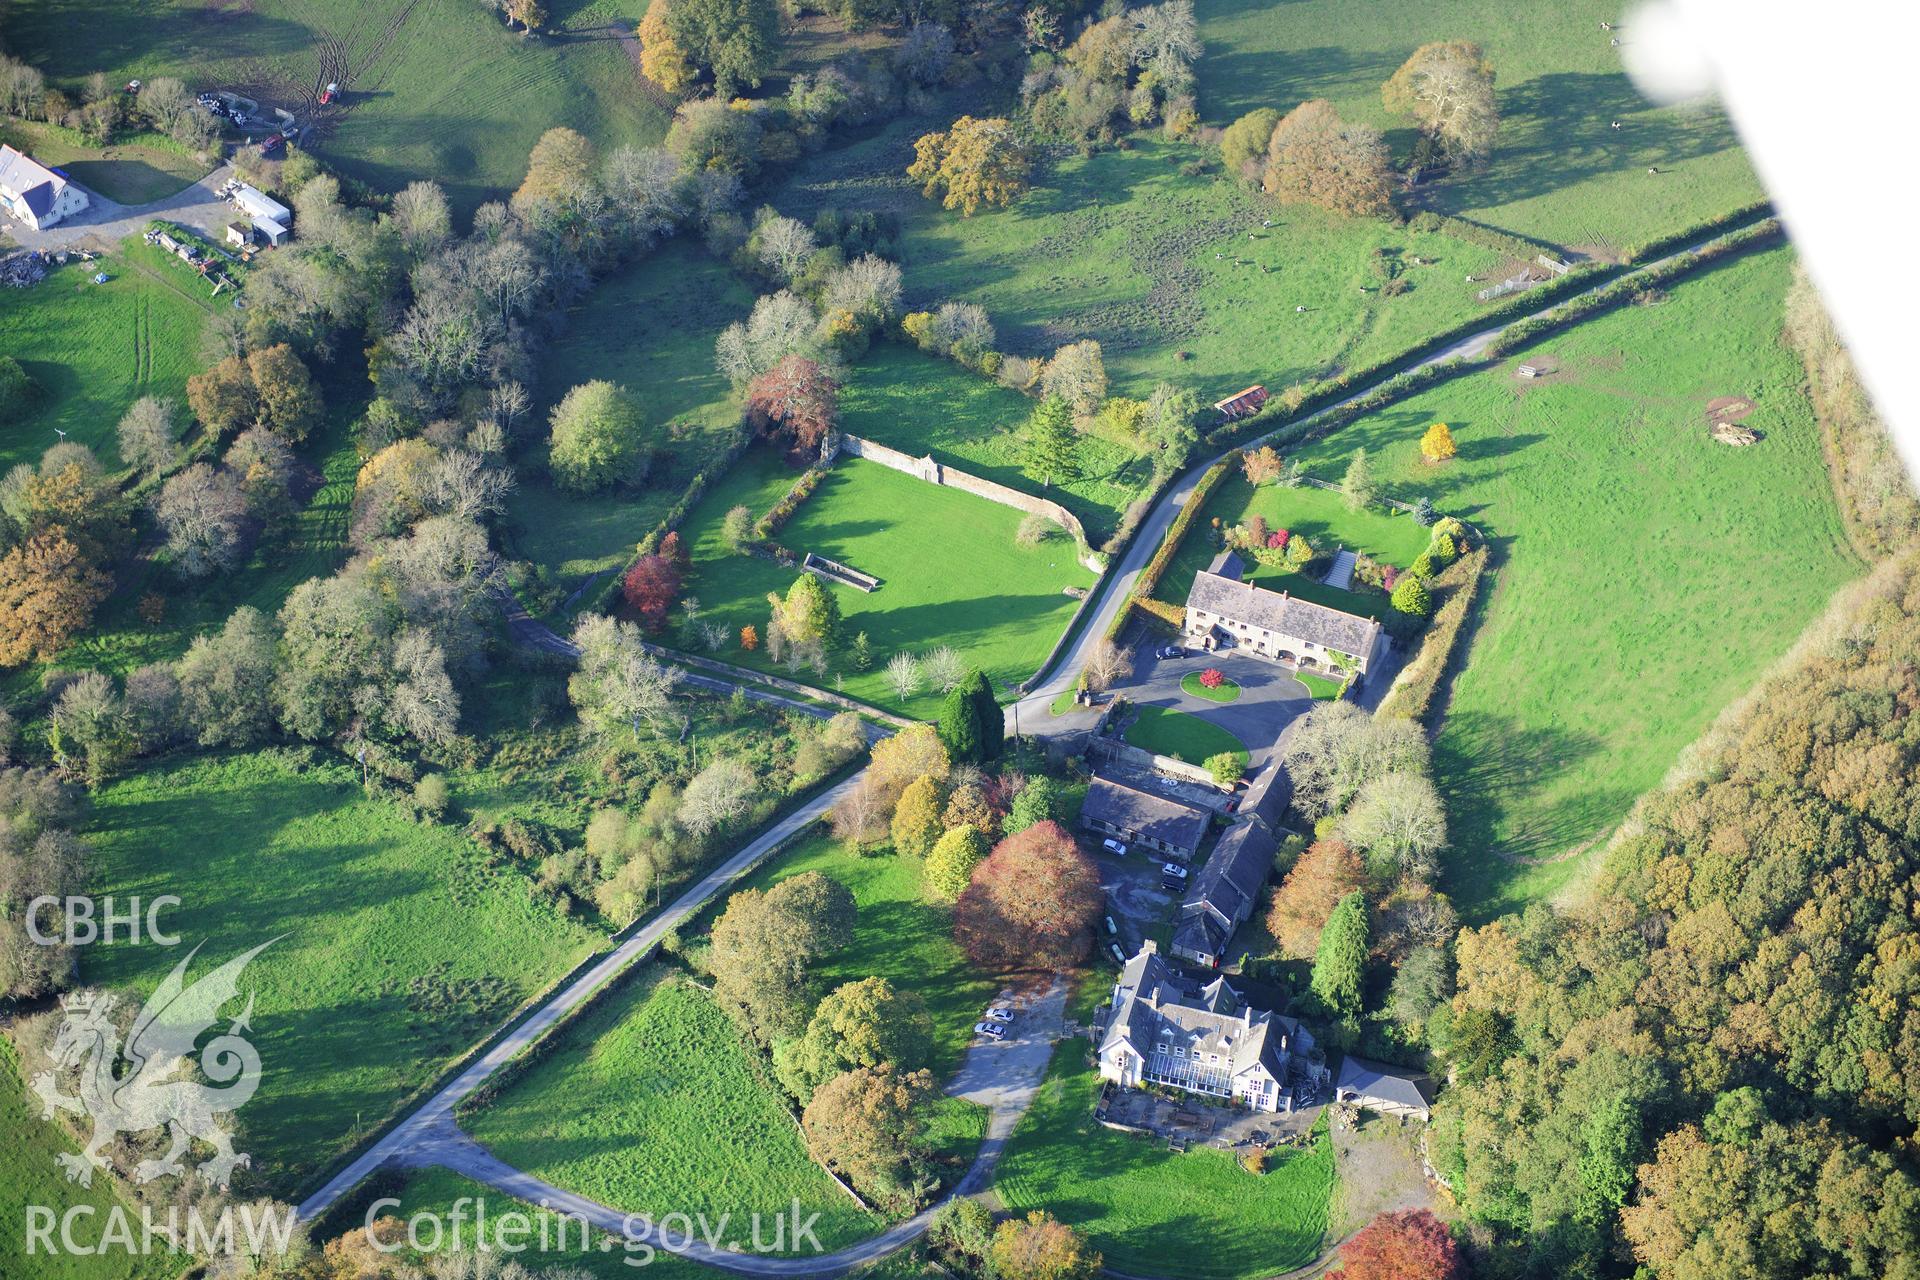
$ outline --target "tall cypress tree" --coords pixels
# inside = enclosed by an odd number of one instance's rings
[[[986,677],[976,669],[971,669],[965,678],[948,693],[943,701],[935,729],[953,762],[984,763],[999,758],[1004,746],[1004,718]]]

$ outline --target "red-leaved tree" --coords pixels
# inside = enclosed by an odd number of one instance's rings
[[[746,411],[749,422],[764,435],[788,437],[797,450],[815,450],[836,421],[839,386],[816,361],[797,355],[788,355],[750,384],[746,398]]]
[[[659,553],[684,573],[690,566],[690,556],[678,531],[674,530],[667,533],[660,544]]]
[[[668,613],[679,597],[682,580],[680,568],[664,554],[652,554],[638,558],[623,582],[623,593],[627,602],[635,611],[642,626],[650,632],[658,632],[665,627]]]
[[[1268,536],[1266,545],[1270,548],[1277,549],[1285,549],[1291,535],[1289,530],[1283,528],[1272,531]]]
[[[976,965],[992,971],[1023,969],[1061,970],[1081,962],[1090,952],[1103,901],[1097,868],[1060,823],[1046,819],[1000,841],[976,870],[955,905],[954,936]]]
[[[1330,1280],[1459,1280],[1465,1273],[1459,1247],[1445,1225],[1430,1211],[1424,1209],[1382,1214],[1340,1248],[1340,1267],[1330,1274]]]
[[[1207,668],[1199,675],[1199,683],[1207,689],[1217,689],[1224,683],[1225,679],[1224,673],[1219,669],[1215,668]]]

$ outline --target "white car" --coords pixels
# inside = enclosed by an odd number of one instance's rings
[[[1000,1023],[1007,1023],[1012,1021],[1014,1017],[1014,1012],[1011,1007],[996,1006],[987,1009],[983,1016],[987,1020]]]
[[[1174,863],[1164,863],[1162,869],[1163,880],[1183,882],[1187,880],[1190,873],[1188,868]]]
[[[1116,856],[1125,856],[1128,852],[1128,845],[1116,839],[1108,838],[1103,841],[1103,848]]]
[[[983,1021],[975,1025],[974,1032],[978,1035],[994,1040],[999,1040],[1005,1037],[1006,1031],[1005,1027],[997,1023]]]

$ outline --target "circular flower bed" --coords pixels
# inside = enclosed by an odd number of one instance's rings
[[[1240,696],[1240,686],[1215,668],[1209,668],[1202,672],[1191,672],[1182,677],[1181,689],[1192,696],[1219,703],[1230,703]]]

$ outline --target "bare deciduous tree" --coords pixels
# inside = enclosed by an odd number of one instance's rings
[[[180,452],[178,436],[178,404],[170,398],[143,396],[134,402],[117,426],[118,443],[122,458],[131,464],[156,475],[165,473],[178,461]]]
[[[436,459],[428,474],[427,495],[430,502],[441,513],[463,520],[475,520],[504,512],[506,495],[514,488],[513,474],[507,468],[488,466],[478,454],[464,449],[451,449]]]
[[[897,652],[889,661],[886,670],[889,682],[897,697],[903,700],[911,697],[921,688],[923,681],[920,661],[908,652]]]
[[[155,516],[167,536],[167,545],[178,571],[189,577],[203,577],[219,570],[232,569],[239,561],[249,508],[244,492],[232,473],[199,462],[166,482],[155,502]]]
[[[755,231],[759,260],[776,273],[783,283],[791,283],[818,246],[811,229],[797,220],[782,216],[774,216],[762,223]]]
[[[671,700],[679,679],[678,671],[648,655],[639,629],[634,624],[595,614],[582,619],[571,638],[581,652],[579,666],[568,682],[569,695],[582,718],[606,735],[625,729],[638,738],[642,723],[658,729],[672,724],[676,729],[683,719]]]
[[[950,646],[943,645],[927,653],[921,660],[921,668],[928,682],[941,693],[949,692],[966,676],[967,665],[961,654]]]
[[[1126,679],[1132,672],[1132,654],[1130,650],[1120,647],[1110,639],[1101,637],[1089,652],[1084,670],[1087,687],[1095,692],[1101,692]]]
[[[682,796],[677,816],[679,823],[698,838],[746,813],[754,791],[755,776],[751,767],[743,761],[729,757],[720,757],[711,762],[689,782]]]

